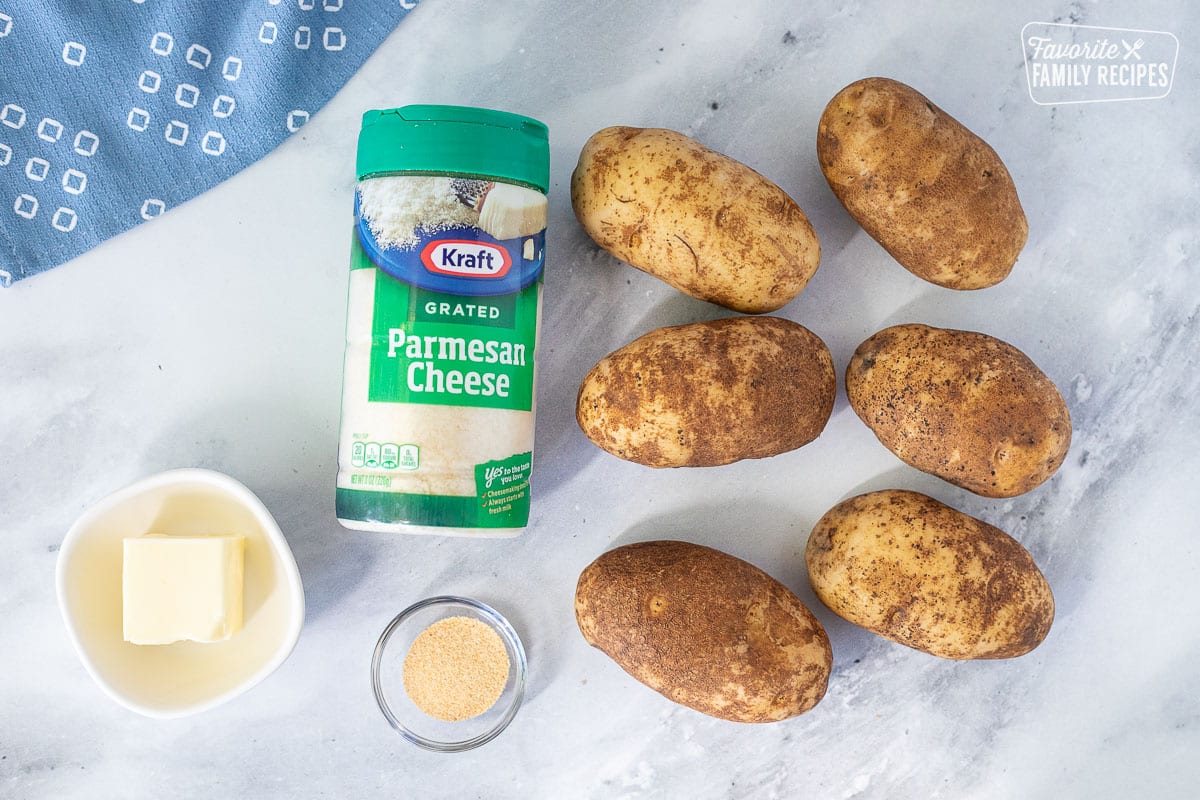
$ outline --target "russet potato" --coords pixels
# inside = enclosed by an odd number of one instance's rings
[[[612,255],[694,297],[746,313],[775,311],[796,297],[816,271],[820,258],[819,240],[803,211],[782,189],[746,165],[713,150],[680,133],[664,129],[609,127],[594,134],[584,145],[571,181],[572,204],[579,222],[593,240]]]
[[[875,633],[921,651],[947,659],[993,659],[1020,656],[1038,646],[1046,636],[1054,618],[1054,600],[1047,581],[1027,551],[1018,542],[999,529],[914,491],[886,490],[861,495],[839,503],[819,520],[810,535],[805,554],[811,585],[822,602],[840,616]]]
[[[937,328],[918,324],[903,324],[881,330],[858,346],[846,370],[845,382],[849,404],[888,449],[911,466],[986,497],[1010,497],[1030,491],[1048,479],[1064,461],[1070,445],[1072,430],[1069,411],[1055,384],[1021,351],[1000,339],[981,333]]]
[[[817,438],[831,415],[836,391],[836,379],[829,350],[819,337],[797,323],[774,317],[741,317],[656,329],[601,359],[582,380],[577,399],[576,420],[587,437],[598,446],[622,459],[654,467],[717,466],[743,459],[773,456],[799,447]]]
[[[977,289],[997,284],[1009,274],[1028,237],[1028,226],[1011,175],[993,148],[920,93],[905,84],[885,78],[865,78],[845,87],[829,102],[818,124],[817,157],[828,184],[851,216],[903,266],[925,280],[953,289]]]
[[[633,677],[677,703],[715,717],[742,722],[772,722],[796,716],[813,708],[824,696],[832,665],[832,652],[825,630],[800,600],[782,584],[749,563],[714,549],[679,541],[653,541],[622,546],[603,554],[583,571],[576,586],[575,609],[578,625],[586,641],[604,652]]]

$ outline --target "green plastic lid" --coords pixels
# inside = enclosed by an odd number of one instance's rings
[[[368,111],[364,114],[358,143],[356,172],[359,180],[389,174],[445,175],[488,178],[526,185],[547,193],[549,188],[549,150],[547,125],[531,118],[511,113],[478,108],[441,105],[408,105],[400,108]]]

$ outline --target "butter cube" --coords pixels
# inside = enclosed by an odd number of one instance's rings
[[[228,639],[241,628],[243,617],[244,537],[236,535],[202,536],[148,535],[124,539],[123,584],[123,631],[125,641],[141,645],[169,644],[178,641],[214,642]]]

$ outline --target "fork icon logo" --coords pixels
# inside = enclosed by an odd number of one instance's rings
[[[1139,51],[1145,43],[1143,39],[1139,38],[1131,46],[1125,39],[1121,39],[1121,43],[1125,50],[1123,59],[1127,61],[1132,56],[1141,61],[1142,57]]]

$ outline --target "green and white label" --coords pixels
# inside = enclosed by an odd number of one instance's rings
[[[512,527],[525,524],[528,518],[529,498],[529,480],[532,468],[532,452],[517,455],[509,459],[482,464],[475,467],[477,492],[480,499],[481,511],[499,526]]]
[[[544,259],[545,196],[523,187],[473,179],[462,181],[433,177],[388,176],[362,181],[352,249],[336,499],[337,517],[350,527],[399,532],[412,525],[461,532],[524,528],[529,518],[534,424],[535,364]]]
[[[376,274],[369,397],[372,402],[412,403],[525,410],[532,409],[533,367],[539,286],[536,282],[514,294],[481,298],[455,298],[409,285],[379,270]]]

